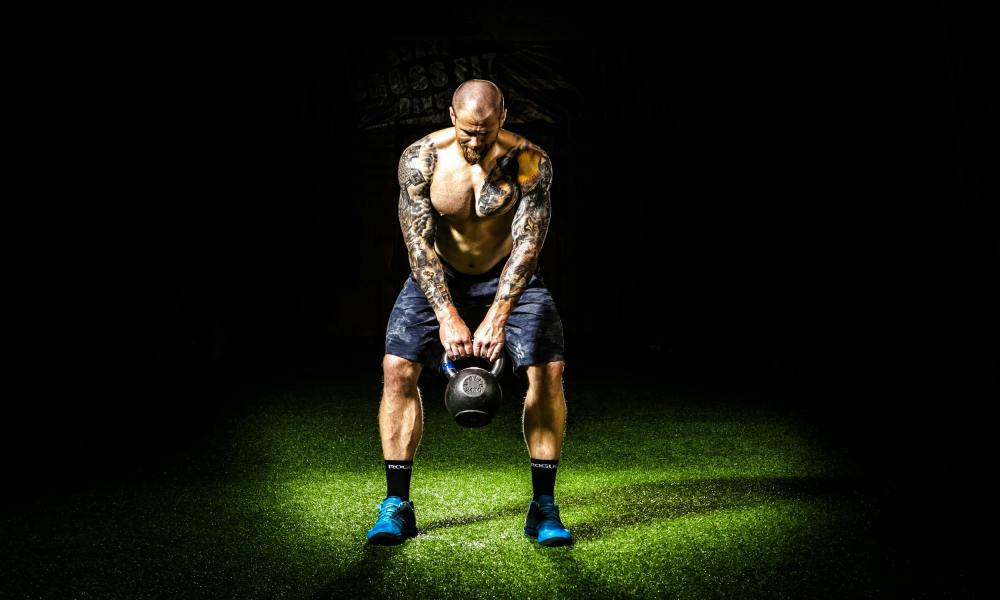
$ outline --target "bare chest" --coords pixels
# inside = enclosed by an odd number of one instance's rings
[[[497,160],[489,172],[477,166],[439,164],[432,177],[430,195],[433,206],[441,215],[456,220],[472,220],[500,216],[510,211],[520,201],[521,191],[517,176],[517,161],[507,156]]]

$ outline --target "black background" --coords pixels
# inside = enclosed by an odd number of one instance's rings
[[[396,217],[395,164],[404,145],[447,124],[364,131],[351,93],[360,66],[379,50],[436,41],[503,47],[534,44],[548,53],[573,89],[553,92],[557,121],[507,126],[544,146],[554,161],[553,218],[540,265],[566,324],[567,378],[589,372],[629,373],[661,367],[737,378],[805,400],[849,442],[863,432],[875,468],[945,477],[932,494],[951,508],[985,503],[996,374],[992,287],[997,275],[997,47],[983,18],[939,5],[876,10],[856,7],[650,13],[638,5],[616,3],[616,8],[490,7],[377,5],[363,14],[316,18],[308,27],[259,15],[147,15],[116,31],[91,30],[47,53],[51,68],[34,72],[40,86],[29,90],[33,195],[25,197],[27,233],[12,254],[17,267],[14,376],[26,391],[11,400],[9,464],[36,487],[95,476],[115,477],[123,464],[138,469],[192,430],[213,427],[211,415],[224,412],[205,391],[260,364],[309,362],[332,376],[379,379],[385,321],[408,268]]]

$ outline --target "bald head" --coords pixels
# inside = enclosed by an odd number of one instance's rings
[[[493,115],[499,116],[504,111],[504,102],[503,95],[498,87],[490,81],[478,79],[472,79],[464,82],[457,87],[452,98],[452,107],[456,113],[464,113],[478,120],[484,120]]]

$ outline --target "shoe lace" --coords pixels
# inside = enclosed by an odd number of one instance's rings
[[[539,511],[543,516],[545,520],[554,520],[561,523],[558,506],[555,504],[538,504]]]
[[[380,506],[378,520],[392,518],[401,505],[387,503]]]

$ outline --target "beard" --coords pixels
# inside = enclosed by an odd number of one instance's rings
[[[493,144],[488,145],[484,146],[480,149],[476,150],[471,149],[465,146],[462,146],[463,155],[466,161],[471,165],[480,163],[483,157],[487,155]]]

